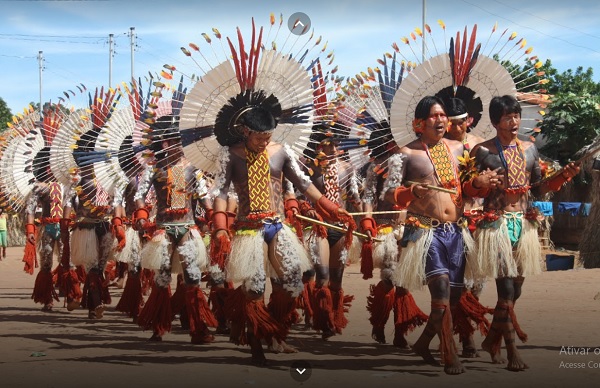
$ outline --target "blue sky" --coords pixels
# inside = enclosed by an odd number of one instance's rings
[[[20,112],[30,101],[38,102],[40,85],[37,55],[41,50],[45,59],[42,84],[42,101],[55,100],[65,91],[81,83],[90,88],[109,85],[108,34],[114,34],[115,52],[112,63],[112,86],[131,79],[130,27],[135,27],[137,46],[134,55],[135,77],[160,71],[165,63],[179,66],[187,60],[179,49],[191,42],[202,42],[201,32],[211,33],[211,28],[217,27],[224,36],[233,36],[237,25],[247,32],[252,16],[265,25],[270,12],[287,17],[298,11],[308,14],[315,32],[329,42],[328,47],[335,51],[335,62],[339,67],[339,74],[351,75],[377,65],[376,60],[385,52],[392,52],[391,44],[421,26],[422,2],[417,0],[293,0],[240,1],[236,0],[88,0],[0,0],[0,96],[14,113]],[[528,44],[542,61],[549,59],[559,71],[581,67],[595,69],[595,80],[600,82],[600,2],[585,0],[558,1],[491,0],[483,2],[476,0],[426,0],[426,21],[441,39],[437,19],[443,19],[450,33],[478,23],[481,38],[498,21],[498,30],[508,29],[527,39]]]

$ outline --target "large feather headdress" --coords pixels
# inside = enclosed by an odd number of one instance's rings
[[[455,37],[451,37],[443,52],[439,53],[430,27],[427,24],[425,32],[418,28],[408,37],[402,37],[403,48],[394,42],[391,47],[404,60],[413,64],[413,68],[403,81],[392,104],[391,115],[392,134],[398,145],[402,146],[417,138],[412,128],[415,107],[422,98],[428,95],[436,95],[444,99],[452,97],[461,98],[466,104],[469,115],[474,118],[472,133],[485,139],[491,138],[495,133],[487,112],[490,100],[495,96],[504,95],[515,95],[518,91],[546,83],[542,73],[536,70],[542,65],[535,56],[530,56],[532,49],[524,38],[517,40],[517,33],[507,34],[508,30],[499,33],[495,24],[485,42],[479,42],[477,34],[477,24],[472,29],[469,37],[466,26],[463,33],[457,32]],[[422,61],[413,49],[412,43],[426,38],[431,37],[425,45],[426,60]],[[516,66],[514,72],[509,72],[503,64],[509,62],[514,64],[523,61],[525,65],[523,71],[520,66]],[[444,33],[444,42],[446,42],[446,25],[441,21],[437,21]],[[386,54],[390,59],[392,54]]]
[[[326,44],[321,44],[321,37],[315,38],[313,32],[302,35],[285,34],[282,28],[287,30],[281,14],[278,22],[272,13],[267,28],[256,26],[253,19],[250,38],[244,37],[239,27],[236,37],[223,38],[219,30],[213,29],[213,37],[202,33],[207,45],[201,47],[193,42],[189,44],[190,49],[181,48],[185,55],[191,57],[202,73],[186,97],[182,108],[179,126],[184,153],[192,164],[206,172],[213,172],[220,147],[234,144],[243,140],[237,121],[243,112],[252,106],[260,106],[270,111],[278,123],[273,136],[273,141],[293,144],[303,131],[312,127],[314,118],[313,95],[311,71],[316,59],[326,51]]]

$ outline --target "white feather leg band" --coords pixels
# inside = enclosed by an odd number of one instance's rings
[[[428,251],[433,239],[433,229],[429,228],[423,230],[423,234],[415,241],[409,241],[407,247],[403,247],[397,267],[392,276],[392,280],[394,285],[408,289],[409,291],[418,290],[422,288],[426,280],[425,265]]]
[[[199,283],[201,278],[201,273],[207,269],[209,264],[206,249],[201,236],[196,229],[189,229],[189,238],[178,246],[174,254],[172,263],[173,273],[179,273],[178,270],[184,272],[183,265],[184,263],[187,269],[185,270],[190,279],[195,283]]]
[[[113,250],[114,254],[113,259],[118,262],[132,263],[134,251],[136,251],[139,256],[140,245],[140,241],[138,232],[131,227],[127,226],[125,231],[126,239],[126,243],[122,250],[120,251]]]
[[[235,235],[232,240],[231,252],[228,257],[225,269],[227,281],[235,282],[243,282],[246,289],[259,293],[263,293],[266,284],[265,259],[267,252],[266,247],[262,231],[244,231]]]
[[[149,241],[145,243],[140,253],[141,257],[141,264],[142,268],[156,270],[160,269],[163,262],[168,262],[170,257],[169,250],[170,242],[164,231],[159,231],[153,235],[153,238]]]
[[[78,227],[73,230],[70,237],[71,259],[73,265],[77,266],[81,265],[85,268],[86,272],[91,268],[97,265],[99,257],[99,242],[94,228],[80,228]]]
[[[309,255],[311,261],[313,265],[317,265],[321,263],[320,254],[320,242],[321,238],[317,236],[313,233],[309,231],[308,234],[305,230],[304,237],[304,243],[303,245],[307,251]]]
[[[398,258],[398,244],[394,233],[383,233],[379,232],[376,238],[384,240],[381,242],[375,242],[373,249],[373,262],[374,268],[385,269],[396,266]]]
[[[297,236],[287,225],[283,225],[282,229],[277,234],[276,252],[282,257],[283,287],[292,294],[293,298],[301,294],[304,289],[302,281],[302,273],[312,268],[312,265],[305,248],[301,243]]]

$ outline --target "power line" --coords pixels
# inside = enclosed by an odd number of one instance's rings
[[[102,36],[93,36],[71,35],[49,35],[27,34],[6,34],[0,33],[0,37],[3,36],[21,37],[32,38],[66,38],[89,39],[99,39],[104,37]]]
[[[509,22],[522,28],[534,31],[541,35],[566,43],[572,46],[577,47],[591,51],[600,54],[600,51],[589,47],[576,44],[569,41],[565,39],[548,34],[530,27],[518,23],[510,19],[487,10],[478,5],[465,0],[462,0],[463,2],[479,9],[485,12],[498,18],[503,19]]]
[[[564,28],[572,30],[579,33],[596,39],[600,39],[600,37],[577,29],[572,27],[563,25],[555,21],[544,18],[537,15],[533,13],[523,10],[517,8],[510,5],[497,0],[493,0],[497,3],[502,5],[513,9],[522,13],[524,13],[536,18],[553,24]]]

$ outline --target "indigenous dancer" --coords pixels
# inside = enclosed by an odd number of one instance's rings
[[[486,279],[473,279],[469,274],[465,274],[465,287],[461,301],[452,312],[455,333],[459,335],[459,339],[462,345],[462,351],[461,356],[467,358],[475,358],[480,357],[473,337],[475,330],[472,324],[472,320],[469,315],[473,316],[473,312],[480,311],[474,316],[477,326],[483,329],[484,335],[489,327],[489,322],[483,314],[486,310],[478,301]],[[461,163],[461,180],[469,180],[471,176],[467,176],[475,171],[469,171],[469,166],[463,165],[471,162],[474,170],[474,161],[470,160],[469,153],[474,146],[485,140],[471,132],[474,119],[469,113],[465,102],[460,98],[453,97],[445,101],[445,104],[449,122],[445,138],[462,142],[464,147],[463,163]],[[484,201],[480,198],[473,198],[464,196],[464,217],[469,223],[470,232],[474,232],[476,215],[482,208]],[[468,309],[463,308],[466,304],[470,305]],[[461,92],[465,89],[461,87]]]
[[[362,231],[370,236],[383,240],[383,242],[373,242],[371,247],[365,247],[372,250],[372,267],[381,269],[381,281],[376,285],[372,285],[368,299],[367,308],[370,314],[370,321],[373,327],[372,332],[373,339],[380,343],[386,343],[384,328],[392,308],[394,312],[394,347],[407,348],[406,334],[427,321],[428,316],[420,310],[411,294],[406,288],[395,286],[392,279],[399,257],[398,241],[397,237],[402,235],[403,229],[399,214],[385,214],[386,212],[393,213],[398,209],[383,199],[387,187],[384,184],[388,160],[398,152],[398,148],[391,135],[388,123],[384,122],[385,127],[372,132],[368,145],[374,162],[368,163],[363,200],[364,211],[368,213],[360,222]],[[396,181],[400,182],[401,177],[387,176],[387,186]],[[362,262],[368,262],[369,252],[363,249]],[[371,274],[363,272],[363,277],[368,278]],[[374,211],[381,214],[372,215]]]
[[[183,157],[180,136],[173,116],[163,116],[151,125],[152,131],[151,135],[153,144],[161,147],[160,151],[155,152],[156,165],[147,169],[139,184],[137,193],[135,197],[137,209],[134,216],[139,228],[143,229],[148,220],[149,213],[145,206],[144,199],[152,184],[156,193],[156,230],[151,240],[144,245],[141,252],[143,267],[157,270],[152,291],[144,307],[138,317],[138,324],[145,329],[153,328],[152,341],[161,341],[164,334],[170,331],[173,314],[170,287],[172,273],[182,273],[185,286],[185,307],[188,317],[192,344],[205,344],[215,341],[207,326],[216,326],[216,321],[209,308],[208,303],[200,287],[201,273],[208,263],[206,249],[194,220],[194,214],[191,204],[191,199],[198,185],[195,168]]]
[[[221,246],[229,241],[229,226],[225,211],[229,184],[233,182],[239,201],[237,217],[231,228],[235,230],[232,242],[232,248],[226,266],[228,280],[242,282],[231,299],[231,304],[227,306],[232,324],[231,338],[235,343],[251,345],[253,362],[262,366],[266,362],[260,341],[261,339],[281,341],[285,339],[295,305],[294,298],[302,292],[303,286],[301,277],[303,272],[310,268],[309,260],[301,243],[296,235],[280,218],[286,208],[293,213],[298,213],[298,201],[289,198],[284,204],[282,194],[283,176],[292,182],[296,188],[314,202],[318,211],[330,220],[351,219],[347,213],[320,193],[301,172],[289,147],[270,141],[277,122],[268,109],[260,106],[249,106],[241,111],[233,123],[243,134],[243,141],[225,148],[221,159],[221,173],[216,180],[219,184],[214,201],[213,225],[214,233],[213,241]],[[269,268],[273,286],[271,309],[267,312],[262,300],[266,284],[267,268]],[[263,245],[266,246],[268,267],[265,269]]]
[[[496,137],[474,147],[471,153],[476,158],[480,171],[497,170],[500,175],[482,175],[465,184],[465,194],[485,198],[483,215],[477,226],[475,237],[478,244],[478,257],[484,273],[495,278],[498,297],[490,330],[481,347],[491,354],[493,363],[505,363],[500,353],[501,342],[504,337],[508,359],[507,369],[515,372],[529,368],[518,352],[515,342],[515,333],[523,342],[528,338],[518,325],[513,305],[520,296],[525,276],[541,274],[541,251],[537,231],[538,213],[531,206],[530,188],[533,195],[542,195],[550,191],[557,191],[581,169],[572,162],[551,179],[542,182],[538,151],[533,143],[517,139],[521,122],[521,105],[511,94],[492,98],[489,107],[490,119],[496,130]]]
[[[286,34],[270,34],[271,28],[257,28],[253,20],[251,38],[245,42],[240,27],[235,38],[226,38],[214,27],[215,39],[228,41],[230,52],[223,58],[203,55],[199,45],[190,43],[191,50],[181,49],[187,57],[193,57],[203,74],[185,98],[181,112],[180,128],[184,153],[196,167],[215,176],[211,245],[211,262],[224,268],[228,281],[242,283],[227,300],[226,311],[232,323],[230,339],[237,344],[250,344],[253,362],[262,366],[266,361],[260,339],[282,344],[294,317],[295,298],[303,290],[301,274],[310,267],[310,262],[298,237],[283,221],[284,214],[293,217],[298,211],[297,201],[291,198],[283,201],[283,177],[288,178],[297,188],[317,204],[316,208],[336,223],[342,218],[351,219],[346,212],[325,198],[300,171],[293,152],[301,153],[305,146],[290,147],[283,144],[293,144],[311,129],[315,114],[312,93],[311,71],[323,50],[321,37],[313,40],[313,33],[294,37],[295,45],[289,45]],[[226,205],[231,182],[238,197],[237,219],[229,225]],[[262,301],[268,275],[272,278],[273,290],[268,310]],[[208,34],[203,34],[207,46],[214,40]],[[275,23],[275,15],[268,18],[271,26]],[[300,47],[302,52],[289,52]]]
[[[320,331],[324,340],[341,333],[348,323],[345,313],[348,309],[353,296],[345,296],[342,286],[343,273],[348,260],[352,242],[352,236],[345,236],[345,233],[330,228],[326,229],[325,235],[318,232],[324,229],[313,227],[313,232],[307,239],[308,248],[312,258],[316,275],[315,287],[313,293],[313,328]],[[312,140],[306,153],[310,160],[307,164],[311,166],[310,180],[315,186],[327,199],[341,207],[345,207],[346,201],[352,202],[357,209],[362,209],[355,170],[351,164],[342,158],[333,131],[325,126],[318,126],[313,129]],[[301,208],[304,215],[313,218],[317,215],[311,211],[313,207],[304,201]]]
[[[133,216],[136,205],[134,199],[137,188],[137,183],[134,177],[127,185],[123,193],[118,193],[115,197],[114,201],[115,209],[115,215],[112,222],[113,226],[113,234],[118,235],[125,233],[125,243],[122,247],[118,242],[116,247],[115,258],[118,271],[119,265],[124,266],[127,271],[127,277],[121,297],[115,308],[116,310],[127,314],[136,322],[143,303],[142,287],[141,280],[141,243],[140,234],[133,225]]]
[[[450,305],[458,302],[462,291],[465,266],[464,245],[470,237],[468,230],[461,221],[463,204],[457,157],[462,155],[463,147],[461,143],[443,139],[447,126],[447,118],[442,100],[438,97],[426,96],[416,106],[413,128],[420,137],[399,149],[403,157],[401,166],[388,162],[390,177],[401,173],[402,181],[414,182],[407,187],[390,188],[386,193],[386,199],[401,207],[408,206],[400,260],[393,278],[397,285],[410,289],[420,288],[426,281],[431,295],[431,313],[424,330],[412,349],[427,362],[439,365],[430,352],[429,345],[436,333],[440,338],[444,371],[448,374],[459,374],[465,371],[458,357],[452,333],[452,319]],[[430,189],[431,186],[444,188],[446,192]],[[402,172],[397,172],[399,166]]]
[[[396,56],[394,52],[390,67],[387,55],[377,61],[381,65],[374,70],[368,69],[369,77],[358,75],[354,78],[360,82],[350,82],[343,88],[345,95],[337,101],[339,105],[336,109],[338,123],[344,123],[353,134],[343,141],[353,165],[360,165],[365,154],[369,155],[369,160],[361,170],[364,171],[363,203],[365,215],[360,222],[362,232],[381,241],[363,240],[361,255],[361,271],[365,280],[372,277],[373,268],[379,268],[381,281],[377,285],[372,285],[367,301],[367,308],[369,312],[373,339],[381,343],[386,343],[384,328],[393,308],[394,314],[394,345],[402,348],[409,347],[405,337],[407,333],[426,321],[428,317],[418,307],[409,291],[394,284],[392,277],[399,258],[398,240],[402,234],[405,211],[400,211],[385,199],[385,193],[389,187],[395,187],[401,184],[400,168],[396,171],[398,176],[389,176],[388,161],[394,158],[399,158],[398,147],[391,134],[390,127],[391,106],[402,81],[406,69],[403,64],[397,72]],[[365,144],[369,151],[362,149]]]
[[[51,147],[51,153],[58,156],[50,159],[53,175],[66,176],[70,184],[65,192],[63,208],[63,217],[60,222],[63,251],[61,262],[64,272],[71,264],[78,267],[78,278],[72,268],[63,276],[63,286],[67,295],[68,309],[74,308],[77,301],[76,295],[71,295],[72,290],[77,290],[79,282],[85,280],[84,289],[81,298],[81,306],[88,308],[88,318],[93,319],[102,318],[107,305],[111,300],[104,276],[104,272],[109,255],[112,249],[113,237],[111,233],[110,220],[112,211],[109,194],[97,183],[90,155],[93,159],[97,137],[114,112],[117,101],[115,101],[116,92],[111,89],[105,93],[103,89],[96,89],[94,96],[90,96],[89,109],[70,115],[68,120],[64,123],[55,141],[57,148]],[[52,165],[61,160],[73,161],[75,165]],[[74,145],[66,143],[66,139],[75,139]],[[73,303],[69,306],[69,299],[73,299]],[[68,232],[72,228],[71,236]]]
[[[34,302],[43,304],[42,311],[51,311],[53,306],[53,299],[59,300],[54,288],[52,269],[53,257],[62,257],[62,243],[60,237],[60,220],[63,211],[62,204],[62,185],[56,181],[52,181],[52,177],[48,170],[49,148],[44,148],[36,155],[34,173],[36,180],[27,208],[27,243],[36,247],[40,260],[40,270],[37,275],[32,296]],[[36,235],[34,234],[35,228],[35,211],[39,205],[42,210],[39,228]]]

